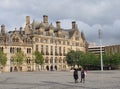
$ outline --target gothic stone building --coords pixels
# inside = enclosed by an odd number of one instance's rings
[[[46,70],[56,69],[57,70],[68,70],[69,68],[66,61],[65,60],[65,55],[71,50],[79,50],[85,52],[86,52],[87,46],[87,42],[85,38],[84,33],[79,31],[79,29],[78,29],[75,21],[72,22],[72,27],[71,29],[67,29],[61,28],[60,24],[60,20],[56,22],[56,27],[51,24],[53,23],[48,23],[48,16],[44,15],[43,17],[43,21],[41,22],[39,22],[34,20],[31,23],[30,16],[26,16],[26,25],[24,28],[24,30],[21,26],[20,29],[16,29],[13,31],[6,32],[5,29],[5,25],[1,25],[0,42],[0,50],[7,54],[7,63],[5,67],[4,66],[4,71],[16,71],[17,69],[16,65],[13,63],[12,56],[13,55],[20,50],[24,52],[26,54],[27,60],[21,65],[20,66],[21,71],[23,71],[34,70],[32,71],[38,70],[35,63],[34,62],[34,57],[33,53],[36,51],[38,51],[42,53],[44,59],[44,63],[41,69]]]

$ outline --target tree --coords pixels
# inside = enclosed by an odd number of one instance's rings
[[[76,51],[72,50],[71,51],[67,53],[66,58],[66,60],[69,66],[75,66],[75,60],[74,62],[75,56],[75,52]]]
[[[0,52],[0,64],[3,69],[4,67],[5,66],[7,61],[7,57],[6,54],[1,51]],[[0,67],[0,69],[1,69],[1,68]]]
[[[120,54],[118,53],[114,53],[116,54],[113,54],[111,58],[112,58],[111,61],[111,66],[116,69],[116,67],[117,69],[119,65],[120,67]]]
[[[118,53],[117,53],[113,55],[112,58],[112,63],[115,65],[120,65],[120,54]]]
[[[41,65],[45,62],[44,61],[42,54],[38,51],[35,51],[34,53],[35,57],[35,63],[39,66],[39,65],[43,66]],[[39,67],[38,67],[38,68],[39,68]]]
[[[26,56],[23,51],[18,51],[20,52],[15,53],[14,57],[13,55],[12,57],[14,61],[13,61],[15,65],[17,65],[18,72],[20,70],[20,66],[26,61]]]
[[[94,67],[99,65],[100,63],[99,57],[97,55],[87,52],[88,53],[84,53],[83,58],[81,62],[81,65],[84,67],[89,67],[89,69],[93,69]]]
[[[76,64],[78,67],[82,65],[82,60],[84,60],[84,53],[80,51],[76,51],[72,50],[71,51],[67,53],[66,58],[66,62],[67,60],[68,65],[75,67]]]
[[[81,51],[76,51],[75,54],[75,58],[76,62],[75,65],[76,63],[78,67],[83,65],[83,61],[85,56],[85,53]]]
[[[116,54],[107,55],[109,54],[104,54],[103,56],[103,60],[104,66],[111,67],[113,69],[119,68],[118,67],[120,64],[120,54],[118,53],[114,53]]]
[[[103,61],[104,65],[111,65],[111,56],[106,54],[103,54]]]
[[[66,60],[68,64],[69,65],[74,67],[76,64],[79,68],[79,66],[85,67],[91,65],[94,67],[95,66],[101,65],[100,64],[100,62],[99,57],[94,54],[90,53],[85,53],[81,51],[76,51],[72,50],[69,52],[68,53],[66,56]]]

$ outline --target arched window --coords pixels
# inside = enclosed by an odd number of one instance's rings
[[[51,57],[50,62],[51,63],[53,63],[53,57]]]
[[[46,63],[48,63],[48,57],[46,57],[45,62]]]
[[[15,49],[14,47],[10,47],[10,53],[14,53]]]
[[[26,62],[28,63],[26,64],[30,64],[30,60],[31,61],[28,57]]]
[[[62,60],[60,56],[59,61],[59,63],[62,63]]]
[[[19,40],[20,39],[16,38],[16,42],[19,42]]]
[[[55,63],[57,63],[57,57],[55,57]]]

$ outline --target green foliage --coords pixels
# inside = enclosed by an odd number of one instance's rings
[[[39,51],[35,51],[34,53],[35,57],[35,63],[38,64],[42,65],[44,62],[43,56],[42,55]]]
[[[0,65],[5,66],[7,61],[7,59],[6,54],[1,51],[0,52]]]
[[[75,52],[76,51],[72,50],[71,51],[67,53],[66,58],[66,62],[67,60],[68,65],[72,66],[76,64],[74,62],[75,54],[74,56]]]
[[[111,61],[113,65],[120,65],[120,54],[119,53],[115,53],[117,54],[112,55],[112,60]]]
[[[84,53],[80,51],[76,51],[72,50],[71,51],[67,53],[66,58],[66,62],[67,60],[68,65],[73,66],[78,65],[78,66],[82,65],[82,60],[84,60]]]
[[[68,65],[73,66],[77,65],[80,66],[80,65],[83,66],[89,66],[90,65],[94,67],[100,66],[100,55],[96,55],[91,53],[83,53],[85,52],[70,50],[72,51],[68,52],[68,54],[66,56],[66,60],[68,64]],[[108,55],[107,54],[103,54],[103,65],[106,66],[110,66],[108,65],[115,66],[120,65],[120,54],[118,53],[114,54]]]
[[[11,57],[14,59],[14,63],[16,63],[19,67],[22,63],[23,64],[24,61],[26,61],[26,54],[25,56],[24,52],[20,51],[16,53],[15,54],[15,55]]]
[[[109,55],[105,54],[103,56],[103,61],[104,65],[120,65],[120,54],[118,53],[116,53],[114,54]]]
[[[99,65],[100,63],[99,59],[97,58],[99,57],[91,53],[86,53],[79,51],[75,51],[71,50],[66,56],[66,60],[68,64],[68,65],[73,66],[77,65],[80,66],[93,65]]]
[[[111,56],[106,54],[103,54],[103,61],[104,65],[110,65],[111,63]]]
[[[90,53],[85,53],[84,56],[84,58],[82,62],[82,65],[95,65],[95,66],[100,64],[100,62],[98,56],[94,54]]]
[[[82,65],[82,61],[84,60],[84,54],[86,54],[80,51],[76,51],[75,55],[76,63],[79,67],[80,66]]]

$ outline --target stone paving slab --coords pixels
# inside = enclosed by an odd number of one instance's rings
[[[119,70],[117,71],[102,71],[104,72],[98,71],[89,71],[88,76],[87,74],[85,83],[79,83],[81,82],[75,83],[74,84],[73,76],[73,72],[67,71],[48,71],[32,72],[19,72],[3,73],[0,74],[0,89],[120,89],[120,72]],[[77,80],[80,81],[80,80],[81,79]],[[79,75],[80,77],[80,72]]]

